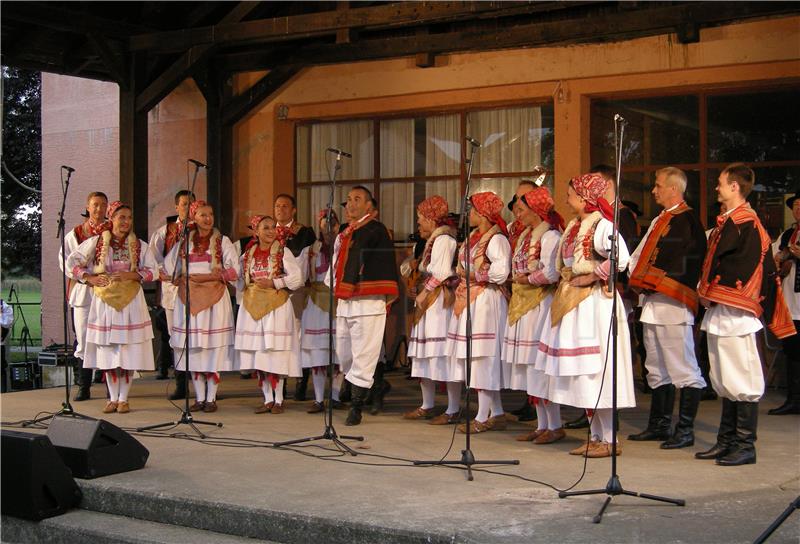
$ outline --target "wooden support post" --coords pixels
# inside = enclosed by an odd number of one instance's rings
[[[148,240],[148,217],[149,213],[148,196],[148,111],[136,111],[136,98],[144,83],[145,69],[145,53],[135,53],[127,56],[128,89],[120,88],[119,115],[119,197],[123,202],[130,203],[133,208],[134,229],[139,238]]]
[[[233,208],[232,155],[233,136],[232,125],[223,123],[222,118],[223,104],[232,94],[232,85],[229,77],[220,75],[217,71],[210,70],[205,77],[207,84],[207,163],[209,167],[207,173],[207,197],[209,202],[214,208],[218,227],[223,234],[231,235],[233,231],[233,220],[235,216]]]

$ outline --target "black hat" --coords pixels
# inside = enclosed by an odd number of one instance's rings
[[[639,217],[643,214],[639,208],[637,203],[632,201],[626,200],[621,200],[620,202],[626,207],[630,209],[637,217]]]
[[[794,196],[790,197],[786,202],[787,207],[791,210],[793,207],[794,202],[800,197],[800,191],[799,191],[794,194]]]
[[[511,211],[513,211],[513,207],[516,202],[518,199],[517,195],[515,194],[512,199],[507,205],[507,208]]]

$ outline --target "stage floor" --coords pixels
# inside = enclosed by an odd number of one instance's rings
[[[568,438],[556,444],[539,446],[514,441],[516,435],[530,430],[531,423],[510,422],[507,431],[473,435],[471,448],[477,460],[519,459],[519,466],[477,467],[470,483],[461,468],[415,467],[405,460],[459,459],[465,438],[451,426],[439,427],[402,419],[400,414],[415,407],[420,395],[417,383],[398,370],[387,375],[393,386],[381,415],[366,414],[360,427],[344,427],[345,411],[333,412],[338,433],[364,435],[364,442],[347,441],[360,455],[353,457],[329,450],[330,441],[319,441],[292,448],[274,449],[268,443],[321,434],[323,414],[305,414],[311,402],[286,401],[284,415],[253,414],[261,398],[255,380],[241,380],[237,374],[225,375],[220,386],[219,412],[195,415],[199,419],[224,423],[224,428],[202,427],[211,439],[204,441],[166,437],[172,433],[195,436],[189,425],[137,437],[151,452],[145,469],[92,480],[78,480],[84,492],[83,509],[276,542],[466,542],[495,543],[526,542],[664,542],[719,543],[752,542],[800,493],[800,416],[766,416],[766,410],[780,404],[783,395],[771,391],[761,404],[757,465],[724,468],[692,456],[713,444],[720,412],[720,401],[702,401],[696,428],[696,446],[676,451],[659,450],[657,443],[635,443],[624,438],[645,426],[650,395],[638,394],[639,407],[620,412],[623,454],[618,458],[618,473],[625,490],[685,499],[685,508],[629,496],[614,497],[600,525],[591,523],[606,495],[559,499],[555,488],[571,487],[582,474],[584,459],[566,454],[585,438],[585,430],[568,431]],[[165,397],[171,382],[155,380],[152,374],[133,383],[130,413],[103,415],[105,386],[92,386],[93,400],[73,404],[80,413],[107,420],[125,429],[178,419],[180,412]],[[2,394],[1,403],[3,423],[24,419],[61,407],[63,388]],[[610,459],[588,459],[585,476],[575,489],[604,488],[610,476]],[[769,542],[799,542],[800,513],[792,515]],[[503,397],[508,411],[518,407],[523,397],[516,392]],[[573,409],[563,409],[565,421],[578,413]],[[439,405],[447,400],[439,393]]]

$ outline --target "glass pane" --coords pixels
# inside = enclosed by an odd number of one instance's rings
[[[340,149],[352,154],[352,158],[342,158],[342,169],[337,178],[342,180],[353,179],[368,179],[373,177],[374,163],[373,124],[372,120],[332,123],[319,123],[311,126],[310,150],[310,165],[311,181],[328,181],[334,168],[335,160],[335,155],[327,151],[328,148]]]
[[[414,182],[399,182],[397,183],[381,183],[380,188],[380,195],[379,200],[380,212],[379,219],[392,232],[394,241],[408,240],[409,235],[413,233],[416,227],[416,216],[414,198]]]
[[[380,121],[380,174],[382,178],[395,178],[412,177],[414,173],[415,143],[414,132],[414,119],[402,119],[398,120]]]
[[[553,155],[552,148],[553,138],[552,107],[526,107],[488,110],[472,112],[467,115],[467,135],[478,141],[482,146],[475,155],[474,173],[482,173],[527,172],[538,166],[552,166]]]
[[[298,210],[298,217],[315,218],[319,211],[327,208],[330,196],[330,185],[313,185],[315,186],[298,187],[298,206],[304,206]],[[334,204],[333,208],[342,222],[346,221],[343,203],[346,201],[349,190],[358,184],[348,184],[346,185],[336,185],[334,195]],[[371,191],[374,189],[373,184],[365,184],[364,186]],[[308,197],[301,196],[304,191],[308,191]],[[303,223],[308,225],[312,223]]]
[[[756,211],[762,223],[773,240],[793,222],[791,215],[786,213],[788,209],[785,205],[786,195],[795,193],[800,185],[800,165],[789,167],[772,167],[754,168],[756,181],[747,200]],[[719,213],[716,189],[720,170],[708,170],[708,197],[707,216],[709,221],[708,225],[713,225],[716,217]]]
[[[461,152],[460,114],[429,117],[424,118],[426,143],[425,147],[424,170],[424,175],[456,175],[460,174]]]
[[[316,230],[316,227],[314,223],[315,211],[312,211],[311,202],[311,188],[307,186],[297,186],[297,218],[300,223],[304,225],[310,226]]]
[[[460,179],[456,179],[418,182],[415,185],[415,206],[425,199],[435,195],[442,196],[447,202],[450,213],[458,213],[462,205],[462,201]]]
[[[795,89],[786,91],[714,96],[708,97],[708,162],[747,162],[785,160],[797,160],[800,156],[800,93]]]
[[[697,96],[670,96],[664,97],[624,100],[593,100],[591,106],[591,164],[614,164],[614,118],[616,114],[622,115],[627,121],[623,139],[623,165],[633,165],[637,166],[699,163],[699,120]]]

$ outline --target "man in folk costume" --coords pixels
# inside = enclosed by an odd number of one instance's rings
[[[368,213],[368,203],[372,196],[369,190],[362,186],[356,186],[349,191],[347,199],[347,211],[350,217],[357,217],[337,236],[334,247],[334,294],[339,299],[336,308],[336,350],[347,381],[352,384],[351,405],[345,425],[359,425],[362,417],[361,412],[367,391],[371,387],[382,343],[388,305],[398,297],[397,273],[393,246],[385,226]],[[325,283],[329,286],[331,278],[326,274]]]
[[[796,331],[782,295],[781,284],[770,249],[771,241],[756,213],[746,201],[755,181],[755,175],[749,167],[737,162],[725,168],[720,175],[716,189],[719,201],[725,205],[727,212],[718,216],[709,240],[698,289],[701,303],[708,308],[700,328],[707,332],[711,382],[718,395],[723,397],[722,412],[716,443],[711,449],[694,455],[699,459],[716,459],[717,464],[727,466],[754,464],[756,460],[755,442],[757,437],[758,402],[764,393],[765,384],[755,336],[762,328],[761,315],[775,336],[780,339],[794,335]]]
[[[336,336],[334,315],[334,330],[329,329],[329,315],[331,311],[330,298],[330,290],[325,283],[325,278],[329,273],[329,269],[335,237],[339,227],[338,217],[334,211],[330,211],[331,225],[328,227],[328,209],[321,209],[317,215],[320,233],[317,241],[311,246],[308,257],[302,264],[309,267],[307,287],[308,291],[306,302],[301,321],[302,332],[301,339],[301,361],[304,368],[311,370],[315,401],[307,413],[318,413],[324,411],[324,391],[330,352],[329,335]],[[331,396],[335,408],[340,406],[340,391],[344,377],[338,361],[338,353],[334,352],[334,365]]]
[[[278,414],[283,413],[283,387],[286,376],[298,377],[302,374],[299,357],[299,335],[295,327],[294,311],[289,297],[290,291],[303,287],[301,263],[284,247],[284,240],[277,237],[276,222],[272,217],[259,215],[251,218],[251,225],[258,238],[257,242],[248,246],[240,259],[243,299],[236,322],[235,348],[241,370],[256,370],[259,374],[259,384],[264,394],[264,403],[255,410],[256,414],[267,413]]]
[[[153,335],[152,325],[141,285],[141,281],[153,281],[155,268],[146,244],[134,235],[131,208],[118,200],[108,206],[108,217],[112,223],[112,228],[83,242],[68,258],[67,264],[73,276],[92,286],[94,292],[88,317],[84,361],[85,368],[103,370],[109,393],[109,400],[102,413],[126,413],[130,411],[128,397],[135,370],[153,371],[154,367],[152,343]]]
[[[785,301],[794,323],[795,328],[800,332],[800,275],[797,270],[800,262],[800,191],[786,201],[787,206],[791,209],[795,223],[785,230],[779,238],[773,245],[773,249],[783,282],[782,289]],[[786,401],[780,406],[769,411],[768,415],[800,414],[800,335],[793,335],[783,339],[783,350],[786,360],[786,374],[787,396]]]
[[[478,433],[493,430],[504,430],[507,424],[500,396],[504,381],[504,371],[501,359],[502,340],[507,316],[507,299],[505,288],[511,265],[511,251],[506,234],[506,223],[500,215],[504,204],[497,195],[491,192],[481,192],[471,196],[469,223],[474,228],[458,252],[457,273],[460,279],[456,292],[453,317],[449,325],[447,347],[450,358],[449,380],[467,381],[467,386],[478,390],[478,413],[470,423],[472,432]],[[467,338],[466,333],[466,306],[469,302],[472,323],[470,376],[466,375]],[[465,261],[470,258],[470,301],[466,297]],[[460,424],[458,430],[466,433],[466,424]]]
[[[313,228],[300,224],[296,219],[296,201],[293,196],[286,194],[279,194],[274,201],[274,215],[279,233],[279,237],[285,240],[285,246],[292,254],[296,258],[303,262],[307,262],[309,250],[316,238]],[[306,295],[305,288],[292,291],[290,297],[294,310],[296,321],[296,330],[303,334],[300,322]],[[302,375],[297,381],[294,396],[295,400],[302,401],[306,399],[306,391],[310,371],[304,368]],[[303,279],[305,285],[307,278],[307,267],[302,267]]]
[[[619,293],[609,293],[606,283],[612,271],[610,258],[613,210],[604,198],[607,182],[600,174],[589,173],[573,178],[568,186],[567,203],[578,216],[568,224],[560,241],[557,264],[561,278],[550,309],[551,327],[544,327],[535,364],[549,376],[548,397],[551,401],[594,411],[590,416],[591,436],[588,442],[573,450],[569,454],[598,458],[611,456],[613,412],[612,340],[610,336],[613,303],[612,297],[617,297],[616,318],[618,323],[625,323],[625,311]],[[628,328],[621,325],[618,329],[617,356],[617,407],[622,408],[635,407]],[[629,254],[623,240],[618,236],[619,259],[617,271],[623,270],[628,266]],[[617,443],[617,452],[621,454],[621,447]]]
[[[72,310],[72,317],[77,345],[74,355],[77,359],[83,360],[85,349],[86,326],[92,301],[92,287],[77,277],[72,276],[69,267],[64,272],[62,257],[66,259],[83,242],[110,229],[110,223],[106,217],[106,213],[108,202],[107,196],[101,192],[93,192],[88,195],[86,207],[88,218],[65,234],[64,247],[65,252],[64,256],[59,248],[58,267],[69,277],[67,294],[69,305]],[[79,382],[79,389],[74,398],[75,401],[89,400],[93,369],[84,366],[80,371]]]
[[[231,302],[226,285],[238,279],[238,256],[232,242],[214,227],[214,209],[205,201],[199,200],[190,204],[189,219],[195,223],[188,240],[174,246],[165,259],[164,266],[169,277],[175,274],[178,293],[175,303],[170,342],[175,351],[176,370],[187,370],[185,347],[187,334],[189,335],[189,366],[195,391],[196,402],[190,407],[190,411],[216,412],[217,408],[216,397],[220,372],[235,370],[234,353],[234,326]],[[189,326],[186,322],[186,275],[185,264],[188,244],[190,311]]]
[[[178,289],[171,281],[171,276],[167,274],[164,265],[164,259],[181,238],[188,219],[189,206],[195,199],[194,193],[187,190],[180,190],[175,195],[174,199],[176,216],[167,218],[167,223],[156,230],[150,238],[149,247],[151,257],[157,264],[160,283],[160,304],[164,310],[167,326],[166,344],[169,348],[169,332],[172,328],[173,322],[173,312]],[[169,396],[170,400],[184,399],[186,374],[176,371],[176,390]],[[160,354],[159,365],[159,371],[165,376],[172,359],[172,351],[171,347]]]
[[[430,424],[439,424],[457,423],[460,412],[461,382],[450,379],[446,339],[454,301],[454,292],[448,281],[455,275],[453,264],[457,248],[456,229],[448,220],[448,204],[443,197],[436,195],[426,199],[417,206],[417,222],[420,235],[426,242],[418,267],[420,273],[418,277],[412,328],[407,355],[413,360],[411,376],[419,378],[422,395],[422,406],[403,415],[405,419],[431,419]],[[432,411],[435,405],[435,385],[437,381],[447,383],[448,407],[444,413],[432,419]]]
[[[556,267],[557,251],[565,220],[554,210],[554,202],[547,187],[537,187],[524,195],[517,203],[523,210],[519,217],[525,228],[517,238],[511,260],[512,294],[508,309],[508,323],[506,327],[501,358],[510,372],[504,375],[506,388],[527,392],[537,410],[537,429],[518,437],[518,441],[533,441],[536,445],[553,443],[564,438],[559,404],[548,401],[548,378],[542,369],[536,370],[535,364],[541,332],[549,321],[549,310],[559,277]]]
[[[627,438],[636,441],[663,441],[661,449],[683,448],[694,444],[693,426],[703,390],[706,386],[695,353],[693,326],[699,304],[696,288],[706,250],[706,240],[703,228],[695,213],[684,200],[687,182],[686,174],[678,168],[668,167],[657,171],[652,193],[656,202],[663,210],[652,222],[639,245],[631,256],[629,286],[642,293],[641,314],[646,352],[647,380],[652,392],[649,420],[646,430]],[[673,434],[671,424],[676,388],[680,390],[678,423]]]

